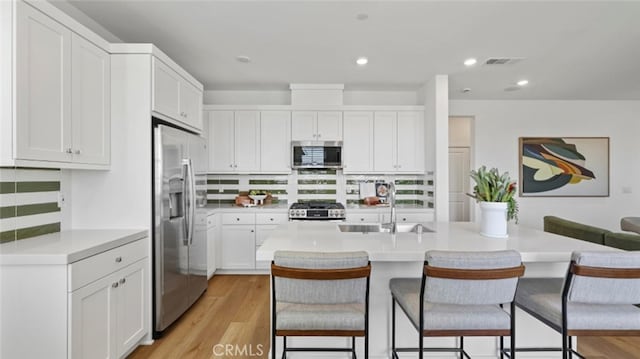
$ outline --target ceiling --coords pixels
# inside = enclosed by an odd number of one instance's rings
[[[438,74],[449,74],[450,97],[456,99],[551,99],[640,100],[640,1],[584,1],[328,1],[250,1],[213,1],[71,0],[73,5],[125,42],[152,42],[204,84],[206,90],[285,90],[289,83],[341,83],[348,90],[415,90]],[[487,65],[483,62],[490,57],[524,58],[512,65]],[[369,65],[358,67],[354,62],[358,56],[369,57]],[[469,57],[478,58],[478,64],[467,69],[462,62]],[[530,84],[519,89],[514,82],[527,78]],[[249,64],[236,61],[238,55],[250,57]],[[358,20],[358,14],[367,14],[367,20]]]

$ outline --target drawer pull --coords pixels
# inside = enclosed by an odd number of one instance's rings
[[[114,282],[112,285],[112,288],[117,288],[119,286],[118,282]]]
[[[364,222],[364,218],[360,218],[362,222],[363,220]]]
[[[237,221],[240,221],[240,218],[236,218]]]
[[[119,284],[123,285],[126,281],[126,278],[122,278],[121,280],[120,278]]]
[[[116,263],[118,263],[122,262],[122,257],[116,257],[115,260]]]
[[[270,218],[270,221],[274,221],[274,218]]]
[[[402,221],[406,222],[407,219],[406,218],[402,218]]]
[[[252,228],[251,233],[254,233],[254,230]]]

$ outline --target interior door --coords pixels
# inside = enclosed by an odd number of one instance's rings
[[[449,211],[450,221],[462,221],[466,222],[470,220],[470,201],[472,199],[465,194],[470,192],[469,173],[470,169],[469,147],[449,147],[449,154]]]

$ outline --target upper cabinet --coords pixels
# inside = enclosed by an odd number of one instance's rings
[[[189,126],[197,130],[203,130],[202,112],[203,94],[201,90],[192,84],[171,68],[156,57],[152,57],[153,67],[153,87],[152,110]]]
[[[260,160],[262,173],[291,173],[291,111],[262,111],[260,117]]]
[[[13,136],[15,152],[10,155],[3,154],[3,163],[25,165],[54,166],[64,168],[92,168],[106,168],[110,162],[110,58],[108,53],[42,12],[21,1],[14,3],[16,7],[15,60],[15,133],[3,133],[3,140],[9,140]]]
[[[256,111],[211,111],[208,118],[209,160],[209,171],[217,173],[256,172],[260,170],[260,113]]]
[[[291,136],[293,141],[338,141],[342,140],[342,111],[292,111],[292,117]]]
[[[419,174],[424,173],[424,124],[422,112],[414,111],[377,111],[374,115],[374,142],[375,144],[373,153],[374,157],[374,172],[385,173],[415,173]]]
[[[374,113],[371,111],[344,111],[344,120],[343,163],[343,169],[344,173],[363,173],[372,172],[373,168],[373,154],[374,146],[373,127]]]

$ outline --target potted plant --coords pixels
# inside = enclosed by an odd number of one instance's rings
[[[477,170],[472,170],[469,175],[476,183],[473,189],[473,194],[468,194],[478,202],[482,211],[481,224],[481,234],[492,237],[507,237],[507,221],[513,219],[518,223],[518,208],[517,203],[514,197],[516,190],[516,182],[510,179],[508,172],[500,173],[497,168],[487,170],[486,166],[482,166]]]

